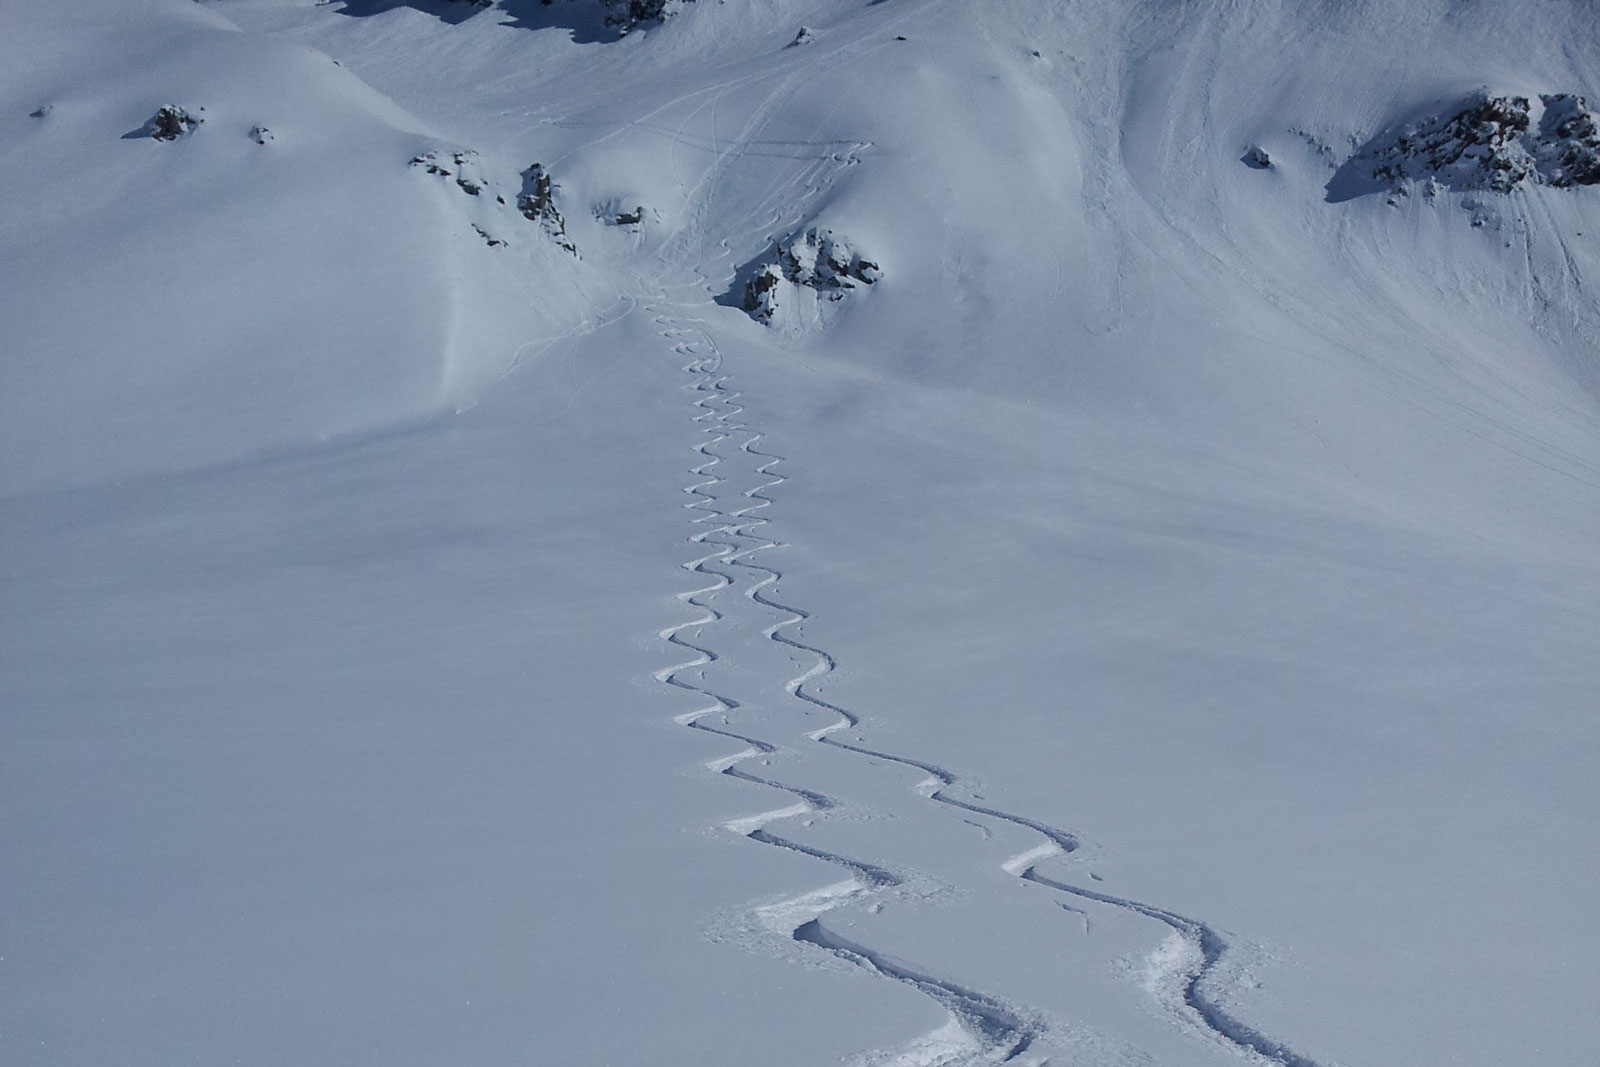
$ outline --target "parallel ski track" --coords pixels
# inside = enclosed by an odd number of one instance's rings
[[[659,632],[664,641],[693,654],[692,658],[656,673],[657,680],[710,701],[705,706],[676,717],[679,724],[743,744],[742,750],[706,764],[723,775],[788,793],[801,802],[794,806],[724,823],[724,827],[754,842],[810,856],[849,871],[857,887],[853,892],[834,895],[819,890],[796,897],[796,903],[812,898],[825,899],[827,904],[789,930],[789,936],[879,975],[916,988],[947,1010],[970,1040],[971,1050],[943,1063],[1007,1063],[1024,1053],[1044,1030],[1043,1024],[992,996],[925,973],[873,949],[842,938],[822,925],[821,913],[904,883],[902,876],[879,865],[831,853],[778,836],[766,828],[774,821],[835,808],[838,802],[820,792],[758,776],[739,767],[740,763],[777,752],[775,743],[704,720],[714,716],[725,718],[741,705],[734,699],[716,692],[703,682],[703,668],[720,658],[710,646],[685,639],[684,630],[701,630],[725,618],[710,600],[735,582],[727,568],[743,566],[762,575],[759,585],[775,581],[778,571],[749,565],[746,557],[781,545],[755,531],[770,520],[756,513],[773,503],[760,492],[786,479],[770,470],[779,457],[762,455],[754,446],[762,437],[739,420],[743,410],[719,373],[720,358],[710,337],[701,334],[697,344],[677,344],[675,350],[692,358],[685,369],[694,375],[696,419],[705,428],[705,437],[693,450],[704,460],[689,471],[697,480],[684,490],[696,499],[685,506],[703,513],[692,522],[710,527],[690,536],[691,545],[713,549],[683,564],[686,569],[711,579],[711,583],[678,596],[703,614]],[[751,503],[734,511],[720,511],[713,490],[727,481],[714,469],[724,461],[716,447],[738,435],[744,438],[737,450],[763,459],[754,474],[767,480],[741,494]],[[760,604],[754,588],[743,594]],[[657,323],[669,327],[675,325],[663,315]]]
[[[836,717],[834,722],[807,735],[811,740],[869,759],[913,768],[927,776],[918,786],[919,794],[936,803],[1024,828],[1044,839],[1036,858],[1075,853],[1081,846],[1079,835],[1033,818],[954,794],[965,790],[958,775],[932,762],[838,739],[834,733],[860,730],[860,715],[815,693],[816,682],[838,669],[833,654],[790,633],[812,617],[810,612],[776,597],[783,571],[752,559],[758,553],[783,546],[761,532],[770,519],[756,513],[776,503],[767,492],[789,480],[775,469],[784,457],[758,448],[766,436],[743,421],[738,392],[729,391],[713,341],[699,330],[696,345],[678,345],[678,351],[694,357],[684,370],[695,375],[697,418],[708,434],[695,450],[706,460],[690,472],[703,480],[685,489],[697,498],[689,507],[705,512],[696,522],[715,524],[690,538],[691,543],[716,549],[684,566],[715,581],[679,597],[707,614],[661,632],[668,642],[694,652],[697,658],[657,674],[665,683],[709,697],[711,705],[678,719],[685,725],[743,743],[745,750],[713,763],[723,774],[790,793],[803,801],[801,811],[826,811],[837,802],[814,791],[761,778],[737,767],[738,762],[778,751],[774,743],[701,722],[706,716],[734,711],[739,704],[679,676],[718,659],[715,652],[682,639],[681,631],[723,619],[705,599],[735,584],[730,570],[737,567],[757,577],[742,595],[784,618],[765,629],[765,637],[794,652],[815,658],[813,665],[783,685],[790,697]],[[1290,1067],[1324,1067],[1318,1062],[1235,1017],[1209,990],[1229,949],[1228,940],[1211,925],[1165,908],[1071,884],[1040,873],[1035,862],[1020,864],[1004,863],[1007,871],[1030,885],[1151,919],[1168,927],[1186,944],[1193,963],[1175,978],[1184,1019],[1246,1057]],[[1008,1062],[1023,1054],[1044,1032],[1044,1024],[996,998],[923,973],[831,932],[816,916],[794,928],[791,936],[881,975],[917,988],[945,1007],[982,1050],[977,1062]],[[710,488],[726,482],[712,470],[725,459],[714,448],[738,436],[737,450],[757,462],[753,472],[765,481],[740,493],[752,504],[734,511],[720,511]],[[868,890],[900,885],[900,877],[876,865],[830,854],[780,838],[758,825],[744,834],[753,841],[810,855],[846,869]],[[773,819],[798,813],[787,810],[771,813]],[[696,346],[710,354],[694,356]]]
[[[689,538],[691,545],[712,550],[682,565],[712,583],[678,596],[703,615],[660,631],[660,637],[695,657],[656,673],[658,681],[709,700],[705,706],[676,718],[683,725],[745,746],[706,765],[720,774],[790,794],[799,801],[793,806],[724,824],[754,842],[805,854],[849,871],[857,888],[841,896],[824,889],[795,899],[827,899],[824,911],[902,883],[899,875],[874,864],[825,852],[773,835],[765,826],[782,819],[836,808],[837,800],[815,791],[757,776],[738,764],[778,752],[778,744],[728,728],[738,702],[686,677],[719,659],[716,651],[681,636],[724,620],[710,600],[735,584],[733,567],[757,576],[742,594],[771,612],[788,616],[764,629],[766,638],[816,662],[783,686],[794,700],[837,717],[835,722],[807,735],[811,740],[867,759],[902,765],[927,775],[916,789],[924,798],[962,812],[1008,823],[1038,835],[1045,844],[1002,863],[1003,869],[1027,884],[1160,922],[1183,940],[1194,963],[1175,978],[1182,1019],[1247,1058],[1294,1067],[1326,1067],[1236,1018],[1207,990],[1230,946],[1213,926],[1167,909],[1077,886],[1038,873],[1038,860],[1080,850],[1079,835],[1030,817],[977,802],[955,773],[925,760],[872,748],[831,736],[860,728],[861,716],[816,694],[816,683],[838,669],[834,655],[799,638],[798,629],[812,614],[776,597],[781,571],[751,558],[783,545],[762,533],[775,500],[765,492],[789,480],[775,469],[784,457],[758,448],[766,436],[745,422],[739,393],[729,390],[716,342],[689,316],[665,309],[665,294],[658,290],[651,309],[665,337],[694,337],[672,346],[685,359],[704,437],[694,450],[703,460],[689,471],[696,480],[684,489],[694,500],[685,507],[702,512],[693,522],[707,527]],[[1039,1017],[990,996],[923,973],[827,930],[817,913],[794,928],[790,936],[878,974],[919,989],[947,1009],[972,1041],[972,1052],[939,1061],[946,1065],[1011,1062],[1024,1053],[1047,1029]],[[871,145],[866,142],[809,143],[808,148],[828,148],[781,189],[776,189],[741,223],[765,226],[797,225],[805,218],[803,205],[815,202]],[[725,169],[741,154],[792,87],[793,74],[781,80],[733,138],[703,147],[721,150],[694,192],[703,220]],[[727,485],[715,469],[728,458],[716,449],[738,436],[737,451],[755,462],[753,473],[764,481],[740,493],[750,505],[722,512],[713,489]],[[679,236],[678,256],[698,252],[692,270],[704,286],[715,289],[703,245],[692,249],[690,234],[705,234],[705,225],[691,225]],[[728,261],[733,250],[723,239],[714,258]],[[1088,925],[1084,909],[1062,904]]]

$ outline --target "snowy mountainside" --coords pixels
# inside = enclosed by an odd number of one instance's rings
[[[13,995],[0,1008],[0,1059],[21,1064],[218,1062],[335,1064],[1280,1065],[1295,1067],[1586,1062],[1600,1045],[1591,911],[1600,675],[1600,187],[1576,180],[1600,83],[1600,27],[1584,0],[1313,3],[869,0],[376,0],[17,0],[0,43],[0,456],[0,952]]]

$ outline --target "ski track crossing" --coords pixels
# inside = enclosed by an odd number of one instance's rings
[[[923,992],[949,1012],[960,1041],[923,1041],[893,1063],[904,1067],[1015,1062],[1050,1029],[1043,1013],[930,974],[839,935],[823,922],[828,910],[862,902],[905,883],[907,875],[866,859],[834,854],[784,838],[769,829],[776,823],[835,810],[842,801],[816,790],[759,776],[740,765],[793,747],[791,742],[770,739],[732,727],[740,703],[705,684],[705,668],[723,658],[704,633],[730,621],[716,599],[732,589],[778,618],[761,635],[813,663],[795,677],[773,680],[792,700],[834,717],[831,723],[797,738],[862,756],[864,765],[895,764],[922,773],[916,793],[972,824],[971,816],[1004,822],[1038,835],[1039,845],[1001,862],[1002,869],[1023,882],[1074,900],[1061,906],[1087,929],[1093,904],[1157,922],[1181,939],[1185,964],[1167,977],[1178,1021],[1226,1045],[1246,1060],[1295,1067],[1326,1067],[1233,1016],[1211,988],[1230,944],[1209,924],[1158,906],[1074,885],[1039,872],[1040,862],[1080,850],[1080,836],[1039,820],[975,801],[957,774],[926,760],[873,748],[833,736],[860,728],[860,715],[817,694],[815,685],[838,668],[833,654],[792,634],[812,613],[777,596],[784,571],[764,561],[783,544],[765,535],[775,498],[768,493],[789,479],[776,471],[784,457],[762,449],[766,435],[746,421],[739,393],[730,388],[715,341],[687,313],[654,304],[656,322],[692,375],[693,419],[701,432],[685,492],[695,531],[687,538],[691,558],[681,566],[702,581],[677,597],[697,614],[658,632],[663,641],[692,657],[656,672],[658,682],[695,696],[701,705],[675,718],[679,724],[741,746],[704,764],[714,772],[787,794],[793,801],[781,808],[727,820],[720,828],[761,844],[802,854],[847,871],[849,879],[753,910],[765,927],[786,923],[785,936]],[[736,458],[748,465],[751,485],[739,490],[724,471]]]

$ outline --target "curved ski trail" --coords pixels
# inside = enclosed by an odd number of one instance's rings
[[[758,513],[773,503],[762,491],[786,480],[771,470],[778,459],[754,448],[763,436],[740,421],[743,410],[719,373],[720,358],[710,337],[701,334],[695,343],[678,342],[673,349],[691,360],[684,369],[694,375],[695,418],[706,434],[693,450],[703,460],[688,471],[695,480],[683,490],[694,499],[684,507],[701,513],[690,522],[703,527],[686,539],[697,554],[681,566],[710,581],[677,596],[700,614],[658,632],[662,639],[693,657],[656,672],[658,681],[706,699],[706,704],[676,717],[677,723],[738,743],[744,747],[706,762],[707,770],[786,793],[797,801],[784,807],[723,821],[722,828],[760,844],[795,852],[843,869],[851,878],[753,909],[753,914],[769,931],[824,951],[875,974],[916,988],[949,1012],[953,1025],[920,1041],[926,1055],[917,1055],[916,1063],[927,1066],[1010,1062],[1022,1054],[1044,1029],[1039,1021],[991,996],[916,969],[870,947],[842,938],[820,922],[825,913],[846,905],[867,903],[875,894],[904,885],[905,877],[877,864],[829,852],[779,836],[770,829],[771,824],[835,809],[839,802],[818,791],[764,777],[743,769],[739,764],[778,752],[778,744],[725,725],[741,704],[703,683],[703,668],[721,659],[703,635],[689,641],[685,631],[701,632],[726,618],[712,600],[735,583],[729,568],[742,567],[765,575],[755,586],[775,581],[776,570],[750,565],[749,557],[781,545],[755,532],[770,520]],[[726,459],[717,448],[735,436],[744,438],[737,451],[762,460],[753,470],[758,484],[741,492],[742,507],[722,511],[715,491],[727,483],[717,469]],[[657,322],[675,335],[685,332],[663,314]],[[751,587],[743,594],[758,604],[758,588]]]
[[[699,480],[684,489],[695,499],[685,507],[702,512],[693,522],[707,527],[688,538],[694,546],[711,550],[682,565],[712,583],[679,596],[704,614],[660,632],[664,640],[694,653],[696,658],[657,673],[661,682],[708,697],[709,705],[677,717],[681,724],[739,742],[746,747],[708,762],[708,769],[792,795],[798,804],[725,823],[723,827],[759,843],[808,855],[848,871],[853,879],[757,910],[768,925],[790,923],[789,936],[880,975],[917,988],[945,1008],[965,1038],[959,1052],[953,1047],[921,1063],[1008,1062],[1022,1055],[1048,1029],[1037,1014],[921,971],[830,931],[821,920],[825,912],[903,883],[901,876],[871,862],[843,857],[781,838],[766,828],[770,823],[833,809],[838,802],[819,792],[757,776],[738,767],[739,763],[779,751],[776,743],[701,720],[737,710],[738,703],[681,677],[684,672],[718,660],[713,649],[684,640],[681,632],[721,621],[724,617],[708,599],[735,585],[735,568],[754,578],[741,595],[782,617],[764,630],[764,637],[815,662],[782,686],[793,699],[834,716],[834,722],[808,733],[809,740],[869,759],[905,766],[923,773],[916,791],[926,799],[964,813],[1008,823],[1041,837],[1039,845],[1001,861],[1002,870],[1028,884],[1162,923],[1182,942],[1186,964],[1169,975],[1182,1020],[1248,1058],[1294,1067],[1324,1066],[1235,1017],[1208,987],[1215,982],[1230,944],[1213,926],[1165,908],[1079,886],[1039,873],[1039,863],[1080,850],[1080,836],[1029,816],[985,804],[966,795],[959,775],[930,761],[873,748],[833,735],[860,731],[861,716],[816,694],[815,685],[839,667],[833,654],[792,634],[812,613],[777,597],[782,571],[753,557],[783,545],[761,532],[771,519],[760,513],[776,503],[767,492],[788,480],[776,470],[784,457],[759,448],[766,436],[743,421],[739,394],[728,389],[714,341],[698,329],[696,342],[674,346],[691,360],[684,369],[694,375],[696,417],[707,433],[695,450],[704,460],[689,472]],[[727,484],[715,469],[729,458],[717,448],[739,437],[735,450],[750,458],[759,483],[740,492],[747,506],[723,511],[713,490]],[[680,321],[662,314],[657,321],[684,334]],[[1088,924],[1086,910],[1064,905]]]
[[[677,596],[699,615],[659,631],[660,638],[692,657],[655,673],[658,680],[706,702],[676,717],[677,723],[741,746],[703,764],[715,773],[786,794],[791,800],[783,807],[724,821],[721,828],[763,845],[803,854],[842,869],[849,879],[751,909],[764,928],[921,991],[950,1012],[950,1023],[892,1058],[893,1067],[949,1067],[1018,1061],[1049,1029],[1042,1014],[927,973],[827,929],[821,918],[837,908],[865,903],[903,885],[906,878],[884,865],[832,853],[778,836],[768,828],[785,820],[835,811],[841,802],[820,791],[758,775],[740,765],[794,750],[731,725],[741,704],[705,684],[706,668],[721,660],[706,632],[730,624],[715,599],[747,577],[741,595],[779,618],[761,632],[766,639],[815,662],[780,685],[791,699],[836,720],[803,736],[817,744],[921,772],[917,794],[954,812],[1010,824],[1039,837],[1039,844],[1000,862],[1007,875],[1074,901],[1061,906],[1089,926],[1087,903],[1162,923],[1182,942],[1187,965],[1168,974],[1177,1021],[1247,1059],[1295,1067],[1327,1067],[1235,1018],[1208,987],[1216,982],[1229,942],[1211,925],[1164,908],[1078,886],[1039,873],[1040,863],[1081,850],[1080,836],[1037,819],[982,803],[958,775],[927,760],[870,748],[860,738],[861,716],[818,695],[816,685],[839,667],[831,652],[800,639],[799,628],[812,614],[778,597],[782,571],[757,559],[783,545],[763,532],[775,501],[767,492],[789,480],[777,470],[784,457],[760,448],[766,436],[745,421],[739,393],[730,389],[716,342],[685,309],[673,308],[661,288],[646,285],[653,295],[643,302],[692,377],[694,421],[703,430],[685,492],[697,531],[687,539],[695,556],[680,566],[707,582]],[[704,221],[725,174],[793,88],[783,77],[733,137],[705,146],[720,152],[690,195],[699,205],[689,224],[661,250],[662,265],[692,271],[697,301],[718,288],[711,263],[730,264],[734,253],[726,238],[708,246]],[[844,171],[857,164],[869,142],[834,142],[726,229],[758,230],[799,224]],[[740,507],[722,507],[732,486],[720,470],[737,455],[747,462],[755,484],[739,491]],[[854,731],[854,742],[836,735]]]

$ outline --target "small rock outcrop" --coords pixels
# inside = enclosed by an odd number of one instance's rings
[[[509,242],[502,236],[519,218],[538,223],[549,238],[565,251],[577,256],[578,250],[565,231],[564,221],[554,201],[555,186],[542,164],[534,163],[521,174],[520,190],[510,203],[496,178],[486,170],[477,152],[463,149],[423,153],[411,159],[409,165],[446,181],[462,194],[481,205],[473,209],[479,220],[471,224],[489,247],[505,247]]]
[[[883,276],[877,264],[864,258],[848,241],[829,230],[812,227],[775,246],[770,261],[758,266],[743,288],[742,308],[758,321],[770,325],[785,301],[785,285],[810,289],[824,300],[837,301],[859,286],[872,286]]]
[[[1424,183],[1427,189],[1507,193],[1528,183],[1561,187],[1600,184],[1600,122],[1583,97],[1565,93],[1539,96],[1537,108],[1526,96],[1479,94],[1452,112],[1410,124],[1374,138],[1341,167],[1329,187],[1329,199],[1340,200],[1370,192],[1405,193],[1410,183]]]
[[[522,189],[517,198],[517,207],[524,217],[541,225],[549,237],[566,250],[575,254],[578,250],[566,234],[564,220],[554,201],[555,185],[543,165],[535,162],[522,172]]]
[[[643,204],[638,204],[632,210],[624,209],[617,200],[595,206],[594,217],[604,225],[608,226],[629,228],[641,226],[644,222],[647,210]]]
[[[605,23],[617,29],[619,36],[624,36],[640,24],[663,22],[679,11],[688,0],[602,0],[606,9]]]
[[[264,145],[276,139],[274,135],[270,129],[262,125],[258,125],[251,128],[248,134],[249,138],[255,143],[259,145]]]
[[[1539,127],[1536,160],[1539,172],[1548,184],[1558,187],[1600,184],[1600,118],[1589,107],[1584,97],[1573,94],[1557,94],[1540,97],[1545,109]]]
[[[431,152],[410,159],[410,166],[423,168],[427,173],[450,179],[465,193],[472,196],[479,196],[487,183],[482,174],[478,153],[469,149],[447,153]]]
[[[1259,170],[1271,170],[1274,165],[1268,153],[1259,146],[1251,145],[1239,160],[1247,166]]]
[[[165,105],[158,109],[140,132],[158,141],[173,141],[190,134],[203,122],[202,118],[177,105]]]

